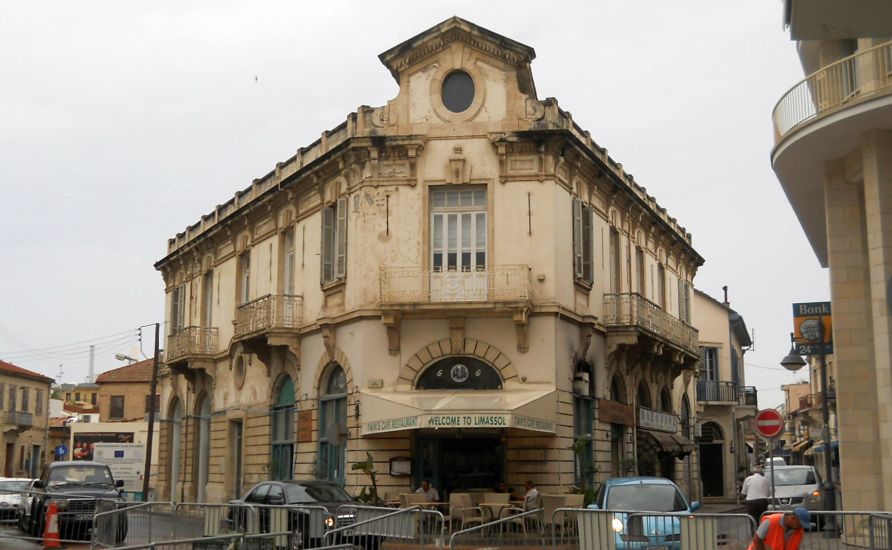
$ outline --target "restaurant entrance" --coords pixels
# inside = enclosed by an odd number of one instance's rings
[[[441,500],[446,501],[450,492],[478,489],[491,490],[504,480],[504,469],[505,457],[504,444],[500,437],[492,434],[469,435],[465,433],[445,434],[427,434],[421,433],[416,436],[415,449],[414,487],[419,487],[423,479],[429,479],[432,485],[438,490]]]

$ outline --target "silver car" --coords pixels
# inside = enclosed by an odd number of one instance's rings
[[[769,509],[778,510],[791,510],[799,505],[811,510],[822,510],[824,501],[823,490],[821,486],[821,478],[814,466],[802,465],[781,466],[777,465],[773,467],[774,489],[774,500],[770,502]],[[769,465],[765,470],[764,474],[771,484],[772,469]]]
[[[15,521],[17,517],[17,509],[21,502],[23,494],[26,494],[29,484],[31,480],[27,478],[0,478],[0,521],[4,522],[11,521]]]

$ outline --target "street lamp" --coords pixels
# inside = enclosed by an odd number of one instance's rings
[[[130,364],[138,362],[138,359],[136,359],[127,355],[120,353],[116,353],[114,356],[116,360],[123,361],[128,361],[128,364]]]
[[[810,327],[816,330],[808,335],[805,330],[802,331],[804,336],[814,336],[814,338],[804,338],[808,343],[817,345],[820,364],[820,379],[822,398],[822,417],[823,423],[822,436],[825,454],[825,475],[823,487],[824,497],[824,506],[827,511],[835,511],[835,491],[832,479],[831,450],[829,423],[829,404],[827,382],[827,371],[824,335],[825,329],[822,318],[817,318],[808,320],[816,323]],[[790,371],[797,371],[807,364],[796,351],[794,338],[791,332],[791,350],[780,362],[781,366]]]

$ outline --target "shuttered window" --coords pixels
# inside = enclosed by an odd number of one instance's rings
[[[333,204],[322,209],[322,258],[321,283],[325,284],[344,279],[346,275],[347,227],[347,198],[341,198]]]
[[[576,278],[591,283],[593,282],[593,212],[591,207],[582,203],[578,198],[573,200],[573,238],[574,260],[574,273]]]

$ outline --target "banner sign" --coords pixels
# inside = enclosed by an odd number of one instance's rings
[[[635,426],[635,412],[633,407],[629,405],[605,399],[597,399],[598,405],[598,420],[605,423],[615,424],[627,426]]]
[[[825,354],[833,354],[831,302],[812,302],[810,303],[793,303],[794,336],[795,350],[798,355],[816,355],[821,353],[821,344]]]
[[[96,443],[134,443],[134,432],[79,432],[74,434],[73,433],[72,460],[94,460],[94,448]]]
[[[431,429],[449,428],[453,429],[484,428],[507,428],[511,427],[535,431],[554,433],[555,429],[555,422],[547,420],[508,413],[450,413],[448,414],[432,414],[374,421],[365,423],[363,427],[363,434],[386,432],[399,430],[424,428]]]
[[[665,413],[642,407],[638,407],[638,426],[643,428],[671,433],[676,433],[678,426],[678,417],[674,415]]]

